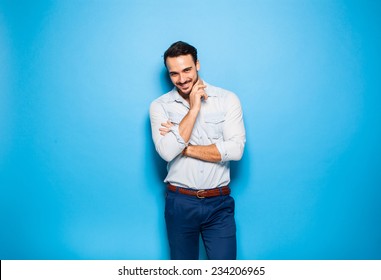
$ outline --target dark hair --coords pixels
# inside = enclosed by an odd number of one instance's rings
[[[197,61],[197,49],[191,45],[187,43],[180,41],[174,43],[165,51],[164,56],[164,64],[166,67],[166,59],[169,57],[177,57],[182,55],[186,55],[190,54],[192,57],[195,64]]]

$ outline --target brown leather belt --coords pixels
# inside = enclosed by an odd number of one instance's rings
[[[178,192],[178,193],[192,196],[196,196],[198,198],[205,198],[209,197],[222,196],[229,195],[231,191],[229,186],[225,186],[218,188],[208,189],[196,190],[179,187],[178,187],[168,184],[167,189],[173,192]]]

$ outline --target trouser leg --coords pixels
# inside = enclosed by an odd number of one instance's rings
[[[171,192],[168,192],[166,197],[165,214],[167,233],[170,249],[170,258],[173,260],[192,260],[199,258],[200,213],[200,206],[197,200],[192,197],[187,196]]]
[[[234,199],[229,196],[222,196],[204,200],[204,211],[208,214],[202,224],[201,228],[201,232],[208,258],[218,260],[227,260],[236,259],[236,227],[234,215],[235,206]]]

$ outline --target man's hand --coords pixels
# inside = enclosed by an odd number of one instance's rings
[[[160,133],[163,137],[164,136],[170,131],[170,129],[174,124],[168,120],[167,122],[163,123],[161,123],[161,126],[163,126],[159,128]]]
[[[206,85],[203,84],[202,80],[199,79],[193,87],[191,92],[189,95],[189,103],[191,112],[193,110],[198,113],[200,111],[201,105],[202,100],[207,100],[208,96],[205,91]]]

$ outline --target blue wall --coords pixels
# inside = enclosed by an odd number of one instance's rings
[[[233,165],[233,194],[236,200],[240,259],[381,259],[381,85],[380,81],[381,53],[381,1],[221,1],[137,1],[9,1],[0,2],[0,259],[168,259],[163,212],[165,164],[156,154],[151,142],[148,108],[151,101],[170,89],[162,63],[162,54],[171,43],[180,39],[195,45],[199,50],[202,76],[210,83],[237,92],[243,105],[247,133],[247,144],[243,160]]]

